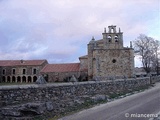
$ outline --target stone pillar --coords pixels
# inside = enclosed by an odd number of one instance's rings
[[[22,83],[23,82],[22,77],[22,75],[21,77],[20,75],[21,79],[20,83]]]
[[[5,82],[7,82],[7,76],[5,76]]]
[[[17,76],[15,76],[15,83],[17,83]]]
[[[28,83],[28,76],[26,74],[26,83]]]
[[[10,76],[10,83],[14,82],[12,80],[12,76]]]
[[[31,76],[31,83],[33,83],[33,76]]]

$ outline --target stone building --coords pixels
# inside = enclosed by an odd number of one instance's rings
[[[34,82],[38,79],[37,78],[40,74],[41,69],[47,64],[48,64],[47,60],[0,60],[0,81],[3,82],[21,82],[19,83],[24,82]]]
[[[70,81],[72,75],[73,75],[78,79],[80,76],[80,63],[67,63],[63,64],[48,64],[41,70],[41,74],[46,78],[47,78],[48,82],[64,82],[64,81],[66,82]]]
[[[108,26],[108,32],[107,32],[105,27],[104,32],[105,33],[102,33],[103,38],[99,40],[95,41],[94,36],[90,42],[89,41],[88,48],[88,55],[80,57],[79,60],[80,58],[81,67],[88,70],[88,75],[89,79],[100,77],[112,77],[116,78],[131,77],[134,75],[134,51],[132,47],[132,43],[130,43],[130,48],[126,47],[123,46],[123,31],[122,33],[119,27],[119,31],[116,30],[116,26],[111,25],[113,26]]]
[[[48,64],[47,60],[0,60],[0,82],[34,82],[38,79],[36,78],[40,75],[43,75],[48,82],[67,81],[73,76],[77,79],[82,81],[87,80],[95,79],[100,78],[104,78],[101,80],[104,80],[112,77],[117,78],[132,77],[134,74],[134,51],[131,43],[129,48],[123,46],[123,33],[120,29],[117,31],[115,26],[111,25],[113,26],[108,26],[108,32],[105,28],[103,33],[102,34],[103,38],[99,40],[95,40],[93,36],[92,40],[89,42],[88,47],[88,54],[84,56],[79,57],[80,63],[76,63],[56,64]]]

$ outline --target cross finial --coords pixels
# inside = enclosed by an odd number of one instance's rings
[[[95,40],[94,36],[92,36],[92,40]]]

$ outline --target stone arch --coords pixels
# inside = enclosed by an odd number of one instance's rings
[[[11,82],[11,80],[10,76],[7,76],[7,82]]]
[[[32,80],[31,76],[28,76],[28,82],[32,82]]]
[[[2,82],[6,82],[6,77],[4,75],[2,78]]]
[[[16,82],[16,77],[14,76],[12,76],[12,82]]]
[[[33,78],[33,82],[36,82],[37,78],[37,76],[34,76]]]
[[[17,82],[21,82],[21,77],[19,75],[17,78]]]
[[[26,76],[23,76],[22,78],[22,82],[26,82]]]

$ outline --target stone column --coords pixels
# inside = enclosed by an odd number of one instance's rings
[[[15,83],[17,83],[17,77],[15,75]]]
[[[12,80],[12,76],[10,76],[10,83],[14,82]]]
[[[20,83],[24,82],[23,81],[22,76],[20,76],[21,80]]]
[[[33,83],[33,76],[31,76],[31,83]]]
[[[7,76],[5,76],[5,82],[7,82]]]

